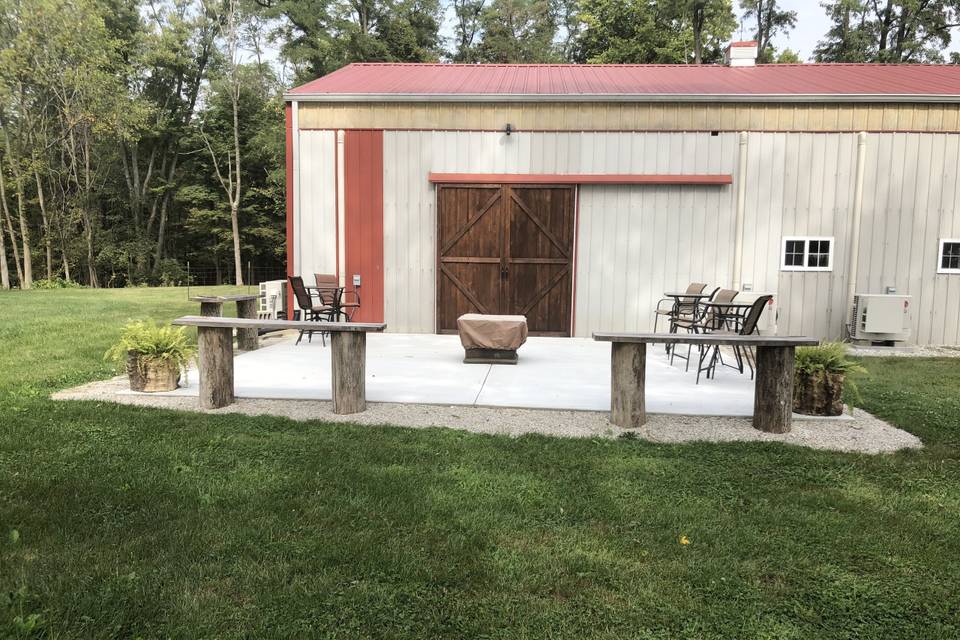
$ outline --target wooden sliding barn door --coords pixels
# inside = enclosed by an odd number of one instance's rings
[[[442,332],[456,331],[456,318],[463,313],[526,315],[531,334],[569,336],[571,332],[572,281],[575,207],[573,187],[565,185],[439,185],[438,190],[438,251],[437,306],[438,330]]]

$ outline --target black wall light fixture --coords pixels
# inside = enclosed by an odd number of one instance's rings
[[[507,123],[505,127],[505,132],[507,136],[510,136],[513,130],[512,125],[508,123]]]

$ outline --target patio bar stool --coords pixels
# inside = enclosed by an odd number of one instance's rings
[[[673,298],[667,297],[659,300],[654,311],[654,326],[653,330],[656,334],[659,318],[664,317],[670,320],[683,315],[690,315],[696,311],[696,301],[678,301]],[[707,287],[707,283],[690,283],[684,292],[690,294],[701,294]],[[663,301],[671,303],[669,308],[662,308]]]
[[[316,321],[334,321],[334,308],[331,304],[327,304],[321,299],[319,304],[316,303],[304,284],[302,277],[298,276],[290,276],[289,281],[303,320]],[[305,332],[308,336],[308,342],[312,340],[313,330],[301,330],[298,337],[296,344],[300,343]]]
[[[340,289],[337,298],[337,306],[336,317],[341,317],[348,322],[352,321],[353,316],[360,307],[360,295],[357,289],[347,289],[339,285],[339,278],[334,274],[328,274],[314,273],[316,289]],[[352,296],[351,300],[346,299],[347,296]]]
[[[675,334],[679,329],[683,329],[690,333],[707,333],[725,328],[725,319],[714,307],[699,310],[689,318],[680,318],[673,321]],[[710,302],[732,302],[739,292],[735,290],[716,288],[711,296]],[[671,352],[670,364],[672,365],[675,356],[687,360],[685,370],[689,371],[690,354],[693,346],[688,344],[688,351],[686,356],[677,356],[675,348]],[[702,351],[703,347],[697,347]]]
[[[773,297],[772,295],[764,295],[758,297],[750,306],[738,330],[723,330],[711,332],[722,335],[751,335],[758,332],[759,320],[765,308]],[[699,383],[700,373],[706,371],[708,378],[715,377],[716,364],[721,358],[719,345],[712,345],[701,352],[697,375],[697,384]],[[751,347],[744,347],[741,352],[736,345],[734,349],[738,360],[742,359],[740,367],[742,373],[742,360],[750,367],[750,379],[754,379],[755,369],[755,360]]]

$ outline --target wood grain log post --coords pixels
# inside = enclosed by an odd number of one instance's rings
[[[335,414],[350,414],[362,412],[366,409],[365,387],[365,361],[366,333],[362,331],[331,331],[332,392],[333,410]]]
[[[198,331],[199,382],[199,401],[201,409],[216,409],[232,404],[234,400],[233,328],[209,327],[199,326]]]
[[[794,375],[795,347],[791,346],[757,346],[756,353],[755,395],[753,422],[754,429],[770,433],[786,433],[791,430]]]
[[[258,328],[241,329],[237,329],[237,345],[239,350],[246,351],[255,350],[259,348]],[[238,318],[257,319],[257,299],[242,299],[236,301]]]
[[[200,315],[206,317],[221,317],[222,315],[223,301],[209,299],[207,300],[200,300]]]
[[[611,389],[611,422],[619,427],[629,429],[641,427],[646,422],[645,403],[645,383],[646,343],[613,342],[611,346],[612,350]]]

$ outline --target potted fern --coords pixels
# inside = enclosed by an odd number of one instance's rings
[[[847,357],[846,345],[832,341],[815,347],[801,347],[796,350],[795,375],[793,398],[793,410],[798,413],[812,415],[837,416],[843,414],[843,394],[845,382],[854,383],[846,379],[847,374],[866,371],[861,366]]]
[[[125,367],[130,383],[131,390],[146,392],[170,391],[177,388],[181,374],[195,354],[195,349],[189,342],[184,328],[158,325],[144,321],[130,322],[125,326],[118,342],[106,353],[106,357],[113,360],[120,366]]]

